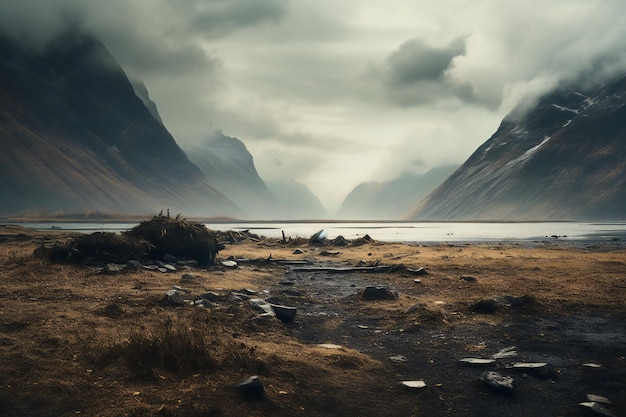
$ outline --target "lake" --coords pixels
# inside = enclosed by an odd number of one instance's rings
[[[320,230],[324,230],[328,238],[334,238],[340,235],[348,239],[353,239],[367,234],[375,240],[383,241],[414,242],[533,241],[552,239],[579,241],[626,241],[626,222],[449,222],[236,222],[228,223],[205,223],[208,228],[214,230],[246,230],[266,237],[281,238],[283,231],[287,237],[308,237]],[[23,222],[18,225],[41,230],[49,230],[54,228],[89,233],[99,231],[117,232],[133,228],[137,223],[76,222]]]

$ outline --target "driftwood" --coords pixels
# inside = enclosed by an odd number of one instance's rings
[[[411,269],[401,265],[394,265],[392,266],[385,265],[381,266],[366,267],[368,266],[356,267],[298,267],[292,268],[292,272],[314,272],[338,274],[347,273],[378,273],[401,272],[408,272],[417,275],[424,275],[428,272],[423,268],[415,269]]]

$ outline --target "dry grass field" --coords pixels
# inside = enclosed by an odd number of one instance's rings
[[[502,244],[440,245],[412,245],[375,242],[340,247],[310,245],[307,240],[282,241],[244,238],[219,252],[219,260],[238,259],[238,267],[183,267],[168,273],[145,269],[104,275],[98,263],[75,264],[53,263],[33,253],[41,246],[69,240],[72,236],[61,231],[37,232],[14,226],[0,226],[0,414],[4,416],[345,416],[420,415],[470,416],[585,415],[580,405],[591,392],[609,398],[614,403],[605,407],[618,416],[626,407],[626,250],[617,244],[571,247],[554,242],[528,247]],[[253,310],[249,296],[298,308],[295,321],[286,323]],[[494,370],[513,377],[516,385],[510,395],[492,390],[478,381],[484,370]],[[500,360],[483,369],[459,364],[458,359],[466,357],[488,358],[497,351],[514,346],[519,356]],[[381,285],[398,292],[397,300],[367,301],[358,295],[367,285]],[[261,398],[250,398],[233,384],[256,374],[265,388]],[[310,267],[364,267],[404,265],[381,272],[362,270],[352,272],[306,271]],[[548,362],[550,371],[541,375],[510,369],[513,362]],[[175,285],[187,290],[183,306],[165,302],[163,296]],[[427,387],[411,392],[398,384],[404,380],[423,380]],[[209,290],[213,298],[202,306],[190,304]],[[424,267],[426,275],[413,271]]]

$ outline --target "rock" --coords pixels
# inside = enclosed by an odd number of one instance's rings
[[[167,291],[163,301],[165,301],[173,305],[183,305],[185,304],[183,296],[183,293],[175,289],[172,289]]]
[[[408,361],[408,360],[405,356],[401,355],[393,355],[389,357],[389,360],[395,363],[409,362]]]
[[[294,321],[297,311],[296,307],[291,307],[282,305],[274,304],[270,304],[271,307],[274,313],[279,320],[285,323],[289,323]]]
[[[419,279],[414,279],[414,283],[416,284],[420,284],[421,282],[421,280]]]
[[[166,263],[176,263],[177,259],[176,257],[170,254],[167,253],[163,255],[162,260]]]
[[[595,369],[603,367],[602,366],[601,364],[593,363],[586,363],[582,365],[584,366],[583,367],[591,368]]]
[[[481,382],[493,390],[505,393],[512,393],[514,389],[514,381],[512,377],[503,375],[497,372],[493,371],[487,371],[482,374],[480,378]]]
[[[163,264],[161,268],[166,270],[166,272],[175,272],[178,270],[173,265],[169,264]]]
[[[316,345],[316,347],[324,349],[333,350],[339,350],[344,348],[340,345],[327,343],[325,344],[320,344]]]
[[[102,274],[111,275],[118,274],[124,271],[125,267],[125,265],[115,264],[111,263],[107,263],[101,271]]]
[[[400,384],[404,387],[411,390],[419,390],[425,387],[426,387],[426,383],[422,380],[416,380],[412,381],[401,381]]]
[[[464,275],[462,275],[460,279],[469,282],[476,282],[476,278],[472,276]]]
[[[321,252],[320,251],[320,256],[335,256],[340,254],[342,252],[336,251],[329,251],[325,250]]]
[[[591,402],[583,402],[579,403],[579,406],[585,407],[587,409],[597,414],[610,417],[616,417],[614,413],[613,413],[605,406],[604,405],[597,402],[589,401]]]
[[[236,292],[250,296],[256,295],[258,292],[254,290],[246,288],[245,288],[238,291]]]
[[[589,401],[599,403],[610,405],[613,403],[607,398],[599,395],[593,394],[587,394],[586,397]]]
[[[261,381],[258,376],[251,376],[235,384],[234,387],[247,399],[259,399],[263,398],[264,392],[264,387]]]
[[[191,290],[178,286],[173,286],[172,288],[175,290],[179,291],[186,294],[190,294],[191,292]]]
[[[221,265],[228,268],[236,268],[238,264],[237,263],[236,261],[230,260],[226,260],[220,262]]]
[[[323,230],[321,230],[311,236],[309,240],[309,243],[313,245],[323,245],[326,238],[326,232]]]
[[[198,263],[198,261],[194,260],[179,260],[175,263],[178,265],[185,267],[197,267]]]
[[[556,373],[548,363],[542,362],[518,362],[513,364],[510,368],[518,371],[522,371],[530,375],[543,378],[551,378],[556,376]]]
[[[479,300],[479,301],[472,305],[471,309],[475,312],[481,314],[495,314],[497,311],[497,302],[492,299]]]
[[[147,264],[149,265],[144,265],[143,268],[147,270],[157,270],[160,268],[157,265],[153,264]]]
[[[503,296],[495,297],[494,299],[497,303],[507,307],[518,308],[528,304],[533,301],[533,297],[526,295],[518,297],[510,296]]]
[[[495,359],[472,358],[463,358],[458,360],[460,361],[458,362],[464,363],[470,365],[483,366],[490,365],[494,363],[495,363]]]
[[[412,269],[407,269],[415,275],[426,275],[428,274],[427,270],[423,267],[421,267],[419,268],[414,270]]]
[[[341,235],[339,236],[333,240],[332,239],[332,244],[335,246],[341,246],[339,247],[348,246],[349,242],[342,236]]]
[[[212,291],[207,291],[207,292],[200,294],[200,298],[211,302],[218,302],[221,298],[222,297],[218,294]]]
[[[409,314],[420,311],[421,312],[427,310],[427,308],[425,304],[420,303],[416,303],[406,308],[403,312],[405,314]]]
[[[263,315],[275,316],[276,315],[270,303],[266,302],[266,301],[259,298],[253,298],[255,299],[250,299],[249,302],[253,309],[259,312]]]
[[[128,261],[125,267],[126,270],[129,271],[139,271],[143,270],[143,265],[139,262],[135,260],[132,260]]]
[[[197,280],[197,277],[191,274],[185,273],[187,274],[183,274],[180,281],[182,282],[180,283],[188,283],[193,282]]]
[[[516,347],[512,345],[512,347],[503,348],[498,352],[492,355],[493,360],[494,359],[501,359],[513,357],[517,357],[518,355],[516,351]]]
[[[379,286],[369,286],[365,288],[361,295],[361,298],[372,301],[377,300],[396,300],[398,297],[398,292],[394,291],[387,287],[378,285]]]
[[[305,252],[298,248],[296,249],[291,253],[296,255],[300,254],[302,254]]]

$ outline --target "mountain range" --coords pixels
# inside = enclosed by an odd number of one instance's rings
[[[366,182],[358,185],[345,198],[337,214],[338,219],[392,220],[401,218],[403,214],[415,207],[418,203],[452,174],[459,165],[448,165],[433,168],[422,174],[404,174],[397,178],[386,182]]]
[[[564,86],[543,97],[533,106],[519,106],[506,116],[492,137],[476,150],[462,166],[405,217],[409,219],[452,220],[595,220],[626,219],[626,75],[621,75],[599,85],[583,81]]]

